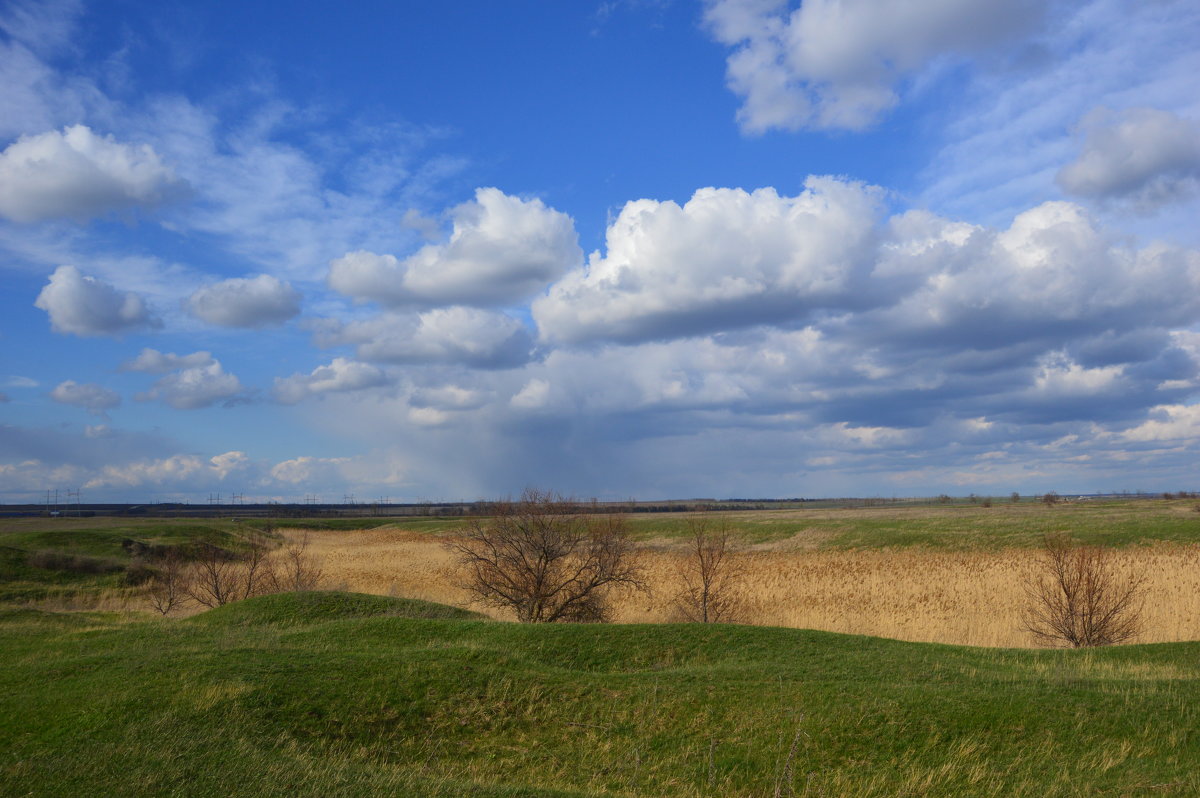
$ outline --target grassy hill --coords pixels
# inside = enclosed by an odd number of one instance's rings
[[[1200,795],[1200,644],[1172,644],[1085,651],[992,650],[930,645],[786,629],[725,626],[522,626],[485,621],[460,610],[419,602],[338,592],[265,596],[178,621],[18,609],[0,610],[0,794],[13,796],[170,795],[696,796],[885,795]]]

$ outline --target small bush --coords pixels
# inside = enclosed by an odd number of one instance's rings
[[[1125,575],[1118,572],[1112,560],[1111,550],[1094,546],[1075,546],[1066,535],[1058,534],[1045,537],[1040,570],[1027,578],[1024,586],[1028,604],[1025,627],[1040,643],[1078,647],[1103,646],[1125,642],[1135,637],[1140,630],[1145,578],[1142,574]]]

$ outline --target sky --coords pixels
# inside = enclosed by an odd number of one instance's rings
[[[38,501],[54,490],[91,502],[228,501],[401,502],[495,498],[533,487],[600,499],[903,496],[1196,489],[1200,432],[1200,4],[1184,0],[467,0],[452,3],[0,0],[0,503]]]

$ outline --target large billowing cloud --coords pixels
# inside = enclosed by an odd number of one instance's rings
[[[252,278],[234,278],[201,288],[192,294],[186,302],[187,309],[194,316],[215,325],[244,328],[256,328],[280,324],[296,316],[300,310],[300,293],[285,282],[271,275],[259,275]]]
[[[416,254],[404,259],[362,251],[348,253],[332,262],[328,282],[334,290],[357,299],[374,301],[392,307],[459,304],[481,306],[502,305],[519,302],[543,290],[546,285],[583,260],[571,218],[546,206],[539,200],[522,200],[492,188],[479,188],[474,200],[458,206],[452,213],[453,230],[447,243],[425,245]]]
[[[370,319],[346,324],[326,323],[317,330],[317,343],[322,346],[355,345],[357,355],[361,360],[400,364],[458,364],[479,368],[507,368],[520,365],[530,360],[532,344],[531,336],[520,322],[503,313],[467,307],[435,308],[418,314],[386,313]]]
[[[63,217],[83,219],[140,206],[152,207],[180,195],[185,185],[148,145],[135,146],[118,142],[110,136],[99,136],[86,126],[74,125],[63,130],[22,137],[0,153],[0,215],[19,222],[30,222]]]
[[[273,392],[278,401],[285,404],[294,404],[311,396],[334,392],[356,391],[386,385],[389,380],[382,370],[372,365],[341,358],[334,358],[328,365],[318,366],[309,374],[294,374],[288,378],[276,378]]]
[[[1057,176],[1058,183],[1067,193],[1102,199],[1127,199],[1144,208],[1151,208],[1195,192],[1200,184],[1200,124],[1167,111],[1148,108],[1133,108],[1118,112],[1099,107],[1087,115],[1079,125],[1085,141],[1078,158],[1060,170]]]
[[[715,333],[765,325],[793,328],[810,325],[824,333],[871,346],[987,350],[1040,341],[1068,341],[1114,329],[1125,331],[1143,326],[1176,327],[1200,320],[1200,253],[1159,245],[1136,251],[1109,240],[1077,205],[1050,202],[1019,215],[1006,231],[952,221],[919,210],[883,220],[875,189],[822,177],[796,197],[781,197],[773,191],[701,190],[685,206],[641,200],[627,205],[609,229],[607,253],[593,255],[586,269],[572,272],[532,305],[541,336],[552,342],[639,341]]]
[[[93,277],[85,275],[73,266],[60,266],[51,276],[48,283],[39,294],[34,304],[49,315],[54,332],[84,336],[116,335],[143,327],[159,325],[157,319],[152,315],[141,297],[133,293],[119,291],[111,285]]]
[[[810,178],[803,193],[790,198],[764,188],[751,193],[738,189],[701,189],[682,207],[672,202],[640,200],[628,203],[607,231],[605,255],[593,254],[585,270],[573,271],[533,304],[533,315],[545,339],[569,342],[591,339],[644,340],[740,328],[765,323],[797,323],[820,311],[868,305],[875,300],[866,280],[873,266],[881,191],[831,178]]]
[[[862,129],[899,102],[897,84],[942,57],[971,55],[990,49],[1036,27],[1046,4],[1029,0],[939,0],[935,2],[879,2],[875,0],[806,0],[792,11],[787,0],[708,0],[704,18],[716,40],[735,49],[727,61],[728,86],[745,101],[737,116],[743,129],[755,134],[771,129],[831,128]]]
[[[911,293],[897,297],[893,305],[846,321],[857,339],[894,346],[916,346],[949,352],[996,350],[1014,346],[1080,341],[1112,331],[1124,333],[1143,328],[1176,328],[1200,321],[1200,252],[1155,244],[1139,250],[1124,245],[1100,231],[1082,209],[1070,203],[1049,202],[1018,215],[1006,231],[958,224],[918,211],[893,218],[890,238],[880,251],[878,271],[920,274],[922,283]]]

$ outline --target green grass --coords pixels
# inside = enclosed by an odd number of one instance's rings
[[[253,524],[229,519],[15,519],[0,524],[0,796],[185,795],[641,796],[1200,795],[1200,643],[1124,647],[1091,651],[1030,651],[959,648],[796,630],[723,626],[521,626],[487,621],[468,611],[418,601],[343,593],[269,595],[180,620],[88,612],[53,613],[25,606],[58,597],[92,596],[121,587],[123,575],[34,566],[40,551],[120,567],[130,563],[124,540],[184,546],[202,540],[233,548]],[[1200,541],[1200,517],[1189,500],[1042,505],[1029,503],[715,513],[750,543],[794,539],[819,549],[902,547],[956,549],[1035,546],[1048,531],[1108,545]],[[339,530],[385,526],[444,536],[462,519],[277,520],[283,526]],[[643,542],[686,535],[685,514],[630,515],[633,534]]]
[[[1087,502],[1049,506],[1028,502],[1017,504],[998,501],[991,507],[969,504],[918,507],[884,506],[871,508],[817,509],[703,514],[716,522],[726,521],[746,542],[762,544],[796,537],[822,549],[846,549],[908,547],[954,550],[1036,547],[1047,533],[1066,532],[1079,541],[1117,547],[1152,542],[1200,543],[1200,514],[1195,501],[1144,500],[1140,501]],[[630,515],[630,527],[638,539],[679,538],[687,534],[688,514]]]
[[[88,613],[58,614],[26,609],[0,610],[0,795],[45,796],[122,795],[766,796],[781,795],[1194,795],[1200,792],[1200,644],[1153,645],[1090,651],[1018,651],[945,647],[795,630],[722,626],[526,626],[474,620],[461,611],[415,602],[342,594],[296,594],[258,598],[183,620],[154,620]]]

